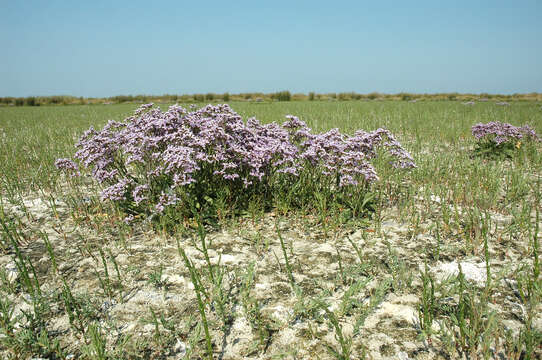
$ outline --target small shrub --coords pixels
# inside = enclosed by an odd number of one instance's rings
[[[40,104],[35,97],[27,97],[25,100],[25,105],[30,106],[39,106]]]
[[[368,99],[373,100],[374,100],[379,97],[379,94],[375,92],[371,92],[373,93],[369,93],[367,96]]]
[[[261,125],[254,117],[245,121],[227,105],[208,105],[194,112],[174,104],[165,112],[148,104],[142,106],[123,122],[110,121],[100,132],[90,127],[78,141],[75,156],[80,165],[69,159],[57,159],[56,166],[72,176],[79,176],[80,167],[89,170],[92,177],[104,187],[101,196],[102,200],[112,202],[126,214],[128,222],[139,216],[164,217],[174,219],[179,216],[192,216],[193,209],[207,208],[211,217],[217,213],[216,204],[230,204],[234,211],[244,209],[253,197],[262,199],[261,203],[268,208],[275,197],[290,199],[290,206],[314,205],[323,195],[331,202],[344,202],[344,206],[359,210],[359,203],[364,202],[369,185],[379,179],[371,160],[382,154],[381,148],[387,153],[393,166],[399,168],[416,167],[409,153],[405,151],[388,130],[380,129],[370,132],[359,130],[352,136],[342,135],[337,128],[321,134],[313,134],[304,122],[291,114],[281,126],[276,123]]]
[[[291,99],[291,93],[288,91],[283,91],[276,93],[276,99],[279,101],[290,101]]]
[[[471,129],[472,134],[478,141],[475,151],[477,155],[485,156],[495,158],[511,158],[515,151],[520,149],[524,143],[527,143],[540,140],[533,128],[528,125],[517,127],[508,123],[494,122],[490,122],[485,124],[481,123],[474,125]]]

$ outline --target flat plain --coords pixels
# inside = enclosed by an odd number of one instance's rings
[[[255,117],[263,123],[283,122],[287,114],[296,115],[317,133],[336,128],[350,135],[356,130],[389,129],[414,158],[418,168],[398,173],[376,163],[380,180],[369,188],[376,200],[374,208],[362,216],[346,218],[338,208],[308,209],[264,209],[254,206],[235,216],[220,218],[216,225],[198,229],[189,218],[181,231],[160,230],[145,221],[127,225],[117,208],[100,200],[100,185],[85,178],[69,180],[54,167],[56,158],[72,157],[78,137],[91,126],[99,129],[111,119],[120,121],[133,113],[138,104],[19,107],[0,107],[0,352],[3,358],[98,359],[333,359],[539,359],[542,355],[542,286],[538,259],[542,220],[542,143],[516,143],[517,151],[507,159],[475,156],[476,141],[470,132],[474,124],[495,121],[531,126],[542,135],[542,106],[535,102],[512,102],[508,107],[485,101],[469,105],[453,101],[418,102],[388,101],[294,101],[290,102],[234,102],[229,105],[245,119]]]

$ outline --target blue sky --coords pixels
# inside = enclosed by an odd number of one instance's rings
[[[399,92],[432,93],[437,92],[510,93],[542,92],[542,1],[433,1],[279,1],[166,1],[153,3],[149,1],[0,1],[0,31],[2,42],[0,53],[0,96],[65,95],[96,97],[130,94],[271,92],[287,89],[293,92]]]

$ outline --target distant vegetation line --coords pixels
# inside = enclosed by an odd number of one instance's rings
[[[387,94],[374,92],[366,94],[361,94],[353,92],[329,93],[320,94],[315,92],[291,94],[289,90],[271,93],[246,93],[232,94],[226,93],[220,94],[214,93],[177,95],[173,94],[155,95],[120,95],[111,97],[95,98],[90,98],[70,96],[42,96],[20,97],[0,97],[0,106],[29,106],[52,105],[93,104],[134,103],[159,102],[175,102],[186,103],[190,102],[249,101],[261,102],[274,101],[312,101],[316,100],[339,101],[364,100],[386,100],[409,101],[429,100],[468,101],[542,101],[542,93],[513,94],[509,95],[483,93],[479,94],[446,93],[426,94],[401,93],[393,94]]]

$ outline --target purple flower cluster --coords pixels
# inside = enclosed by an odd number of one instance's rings
[[[483,139],[494,143],[498,145],[509,142],[515,142],[521,139],[539,140],[539,139],[534,129],[528,125],[526,125],[519,127],[514,126],[508,123],[494,122],[490,122],[485,124],[479,123],[471,127],[471,129],[473,135],[478,141]]]
[[[64,158],[60,158],[55,161],[55,164],[56,168],[65,171],[69,176],[73,177],[80,176],[80,173],[78,167],[76,163],[69,159]]]
[[[380,129],[370,132],[358,131],[352,136],[346,136],[335,129],[319,134],[313,134],[303,121],[290,114],[284,124],[260,124],[254,117],[245,121],[227,105],[208,105],[200,109],[188,109],[175,105],[164,112],[148,103],[137,109],[134,114],[123,122],[110,121],[100,132],[91,128],[84,133],[77,144],[76,158],[82,166],[89,169],[93,178],[106,186],[102,193],[102,200],[131,203],[161,213],[168,207],[181,202],[178,196],[181,192],[190,195],[195,186],[202,184],[220,184],[240,190],[263,184],[271,187],[275,179],[280,178],[291,184],[305,171],[313,172],[337,181],[339,187],[363,185],[379,180],[376,172],[370,161],[377,156],[377,148],[384,148],[392,159],[393,166],[400,168],[415,168],[414,160],[387,129]],[[78,175],[77,165],[69,159],[58,159],[57,167]]]
[[[340,133],[338,129],[333,129],[327,132],[319,134],[312,134],[310,129],[296,117],[288,115],[288,121],[283,124],[284,128],[288,129],[292,140],[298,145],[299,152],[295,164],[299,167],[308,166],[314,168],[320,168],[323,175],[330,176],[339,175],[339,186],[356,185],[363,183],[369,183],[379,180],[376,171],[369,161],[377,156],[377,148],[384,147],[393,158],[392,165],[398,168],[412,168],[416,167],[412,157],[400,144],[388,130],[382,128],[371,132],[359,130],[352,136],[346,136]],[[291,172],[295,174],[297,169],[292,169]]]
[[[101,198],[102,200],[123,201],[127,200],[128,193],[133,182],[131,179],[123,178],[116,183],[106,188],[102,191]]]

